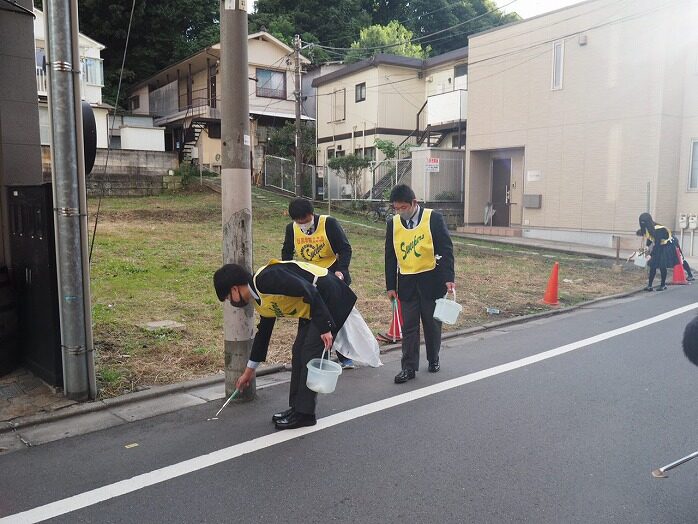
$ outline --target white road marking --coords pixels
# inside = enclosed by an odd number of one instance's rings
[[[267,448],[359,418],[403,404],[540,362],[567,353],[655,324],[676,316],[698,309],[698,302],[696,302],[641,321],[527,357],[368,404],[320,419],[316,426],[273,433],[165,467],[19,513],[0,518],[0,524],[26,524],[39,522],[68,513],[157,484]]]

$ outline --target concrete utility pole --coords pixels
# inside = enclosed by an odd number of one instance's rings
[[[295,98],[295,189],[295,193],[298,197],[302,196],[302,157],[301,120],[301,98],[302,94],[301,83],[301,63],[300,59],[301,41],[300,35],[296,34],[294,38],[295,86],[294,92]]]
[[[221,173],[222,199],[223,263],[236,263],[252,271],[252,232],[249,115],[248,80],[248,30],[246,0],[220,0],[221,26],[221,57],[220,61],[221,87],[221,97],[222,169]],[[250,354],[254,332],[254,312],[252,304],[243,309],[235,308],[224,302],[224,321],[225,383],[226,395],[231,395],[234,390],[236,379],[244,372]],[[256,390],[254,381],[238,399],[253,400]]]
[[[87,213],[80,85],[80,59],[78,43],[78,0],[46,3],[46,29],[49,66],[49,90],[48,94],[51,122],[51,144],[54,210],[64,386],[64,395],[75,400],[85,400],[96,397],[96,384],[91,321],[90,286],[87,241]]]

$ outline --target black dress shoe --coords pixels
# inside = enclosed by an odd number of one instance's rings
[[[301,428],[301,427],[312,426],[316,425],[316,416],[312,414],[305,414],[294,411],[287,417],[276,421],[275,425],[278,430]]]
[[[655,290],[654,289],[652,286],[648,286],[643,289],[643,290],[647,292],[651,292]]]
[[[411,369],[404,369],[396,375],[394,380],[396,384],[404,383],[411,379],[415,379],[415,371]]]
[[[440,369],[440,365],[439,361],[435,361],[435,362],[429,364],[428,369],[429,372],[434,373],[438,372]]]
[[[284,411],[273,414],[272,419],[273,422],[276,422],[289,416],[294,412],[294,408],[290,408]]]
[[[657,291],[664,291],[668,289],[666,285],[661,285],[656,288]]]

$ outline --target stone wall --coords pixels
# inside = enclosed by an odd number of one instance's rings
[[[87,176],[87,187],[88,195],[98,195],[103,193],[108,196],[143,196],[159,194],[164,191],[175,190],[181,188],[181,178],[177,176],[170,176],[168,171],[177,169],[179,164],[177,152],[166,152],[131,150],[111,150],[107,153],[107,149],[98,149],[94,166],[90,175]],[[42,169],[44,178],[47,182],[51,180],[51,158],[49,146],[42,146]]]

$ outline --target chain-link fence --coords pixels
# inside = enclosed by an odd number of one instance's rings
[[[364,200],[383,201],[388,199],[391,190],[397,184],[406,184],[412,186],[419,200],[447,202],[462,202],[464,197],[464,163],[462,158],[437,158],[413,157],[412,159],[386,160],[379,162],[372,162],[355,181],[347,181],[341,172],[327,168],[323,180],[325,195],[329,194],[331,200]]]
[[[294,160],[268,155],[264,157],[264,183],[265,187],[272,187],[287,192],[295,194],[295,185],[296,181],[295,166]],[[317,198],[315,166],[307,164],[302,164],[303,174],[301,181],[302,196],[310,198]]]

